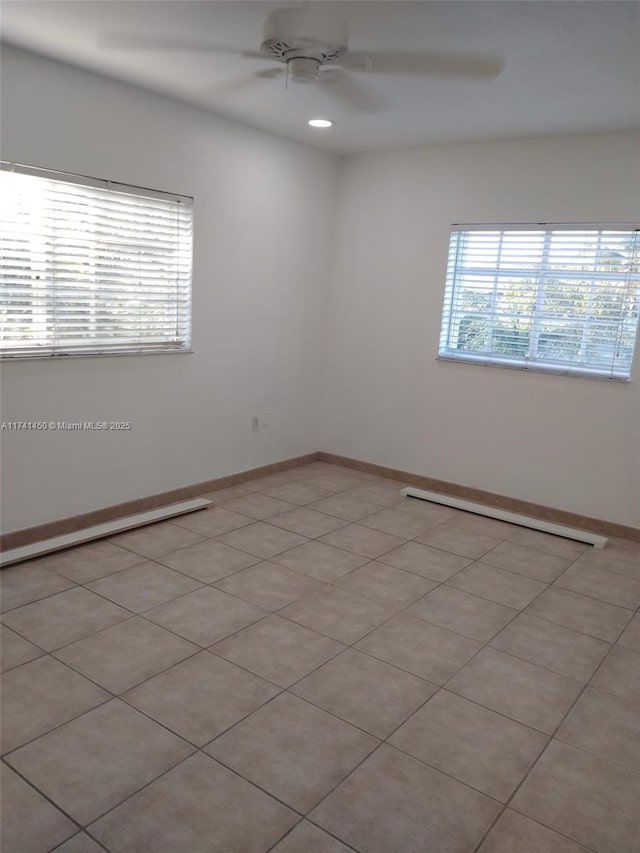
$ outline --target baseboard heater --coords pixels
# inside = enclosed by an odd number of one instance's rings
[[[128,530],[202,509],[212,505],[212,501],[202,498],[184,501],[117,519],[112,521],[85,528],[75,532],[51,538],[25,546],[8,550],[0,554],[0,563],[3,567],[15,563],[97,539],[102,538],[124,532]]]
[[[500,509],[457,498],[443,494],[406,486],[401,492],[405,496],[437,503],[473,513],[570,539],[588,543],[599,549],[603,549],[608,542],[608,538],[597,534]]]

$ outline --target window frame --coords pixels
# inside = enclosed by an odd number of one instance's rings
[[[66,342],[69,350],[65,351],[63,342],[57,346],[48,342],[43,343],[41,352],[37,351],[38,342],[21,352],[18,346],[9,353],[0,340],[0,363],[65,359],[115,357],[150,355],[180,355],[193,353],[192,339],[193,289],[193,238],[194,200],[192,196],[143,187],[117,181],[6,161],[0,161],[0,171],[16,173],[91,189],[104,190],[139,199],[154,199],[184,205],[183,211],[188,209],[188,231],[180,234],[175,243],[175,252],[182,253],[187,267],[187,274],[177,273],[176,293],[185,294],[186,308],[182,316],[181,333],[178,343],[172,344],[167,337],[159,344],[145,345],[142,336],[136,339],[133,335],[122,345],[115,344],[112,348],[105,346],[104,337],[86,337],[86,348]],[[91,295],[91,289],[88,285],[85,291],[78,290],[78,299]],[[176,305],[181,300],[182,296],[176,296]],[[0,263],[0,280],[4,270]],[[90,257],[88,250],[84,257]]]
[[[450,226],[445,289],[442,309],[437,357],[438,361],[474,364],[516,370],[621,382],[629,382],[640,350],[640,310],[636,320],[633,347],[628,373],[621,370],[615,371],[613,367],[599,369],[574,362],[557,362],[532,359],[527,355],[523,358],[504,356],[496,352],[467,352],[449,348],[452,324],[455,312],[453,306],[455,300],[457,259],[453,254],[454,235],[476,231],[500,233],[521,231],[536,232],[546,235],[555,231],[592,232],[620,231],[626,234],[635,233],[633,261],[634,271],[629,273],[629,281],[632,276],[640,281],[640,224],[628,222],[601,222],[493,223],[455,223]],[[539,276],[536,285],[536,306],[531,314],[532,330],[544,320],[544,315],[537,307],[544,276]]]

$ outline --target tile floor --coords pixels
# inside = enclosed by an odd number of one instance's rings
[[[617,540],[601,551],[559,538],[400,496],[400,483],[318,462],[212,494],[216,507],[58,553],[2,571],[2,853],[268,853],[640,853],[640,545]]]

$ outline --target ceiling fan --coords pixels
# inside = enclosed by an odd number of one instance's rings
[[[326,84],[331,94],[359,110],[368,111],[376,109],[372,98],[356,81],[352,75],[371,74],[461,77],[471,79],[493,79],[502,69],[504,61],[498,57],[474,54],[395,52],[355,52],[349,50],[347,26],[342,18],[308,2],[304,7],[289,7],[272,12],[263,20],[260,51],[250,51],[197,40],[126,35],[103,36],[99,41],[102,47],[141,50],[196,50],[222,54],[238,55],[248,59],[266,61],[277,65],[257,72],[248,80],[241,80],[224,88],[236,89],[253,79],[269,79],[281,76],[293,84]]]

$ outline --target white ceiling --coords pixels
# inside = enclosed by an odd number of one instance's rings
[[[168,95],[259,128],[341,153],[443,142],[629,128],[640,125],[640,3],[609,0],[448,0],[412,2],[401,0],[336,0],[322,5],[339,14],[348,21],[350,49],[358,51],[388,50],[485,53],[503,57],[506,65],[497,78],[487,81],[441,78],[388,77],[380,74],[358,75],[358,82],[378,104],[374,113],[356,113],[334,102],[322,87],[291,85],[285,91],[283,78],[259,79],[252,75],[270,66],[265,61],[216,54],[201,48],[209,42],[249,50],[259,50],[261,21],[268,12],[293,3],[192,0],[84,0],[36,2],[9,0],[2,3],[2,36],[7,42]],[[116,34],[191,39],[200,50],[147,50],[106,47],[100,40]],[[328,116],[337,122],[329,131],[312,131],[305,122],[314,115]]]

